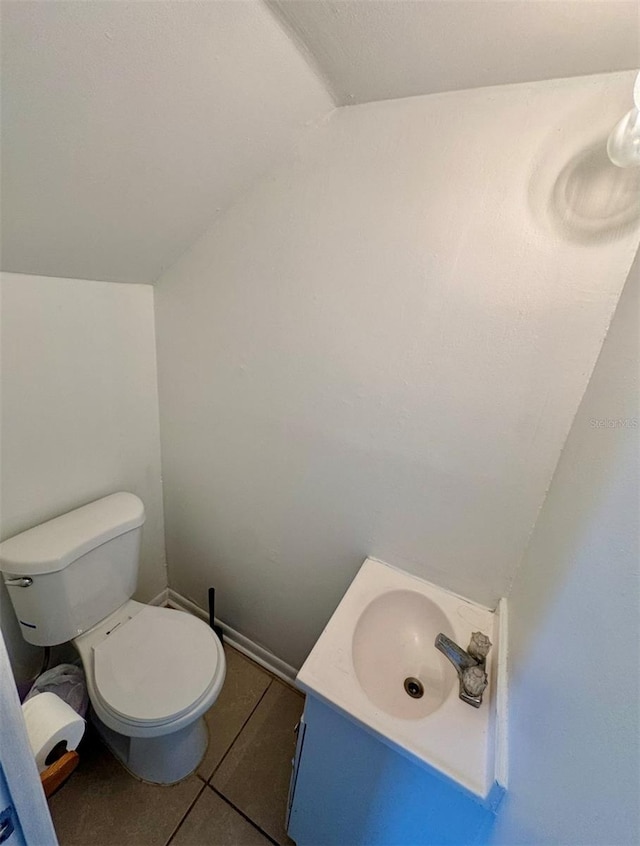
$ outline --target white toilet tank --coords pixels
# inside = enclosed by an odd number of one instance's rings
[[[125,492],[119,492],[103,498],[28,530],[0,544],[0,568],[25,639],[34,645],[47,646],[69,641],[93,626],[118,608],[132,596],[136,587],[141,531],[145,516],[143,503],[136,495]]]

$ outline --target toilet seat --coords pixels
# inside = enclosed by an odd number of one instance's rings
[[[220,660],[221,651],[214,633],[206,624],[191,615],[165,608],[146,606],[143,610],[111,629],[101,641],[92,647],[95,691],[105,708],[123,721],[138,726],[157,726],[177,720],[207,698],[212,688],[221,685],[220,675],[225,673],[224,660]]]

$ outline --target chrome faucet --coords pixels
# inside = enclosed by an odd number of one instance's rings
[[[448,637],[442,633],[438,634],[435,640],[435,646],[452,663],[458,674],[459,680],[459,698],[465,702],[477,708],[481,706],[483,693],[488,683],[488,679],[485,669],[486,657],[492,645],[488,637],[480,632],[473,632],[467,651],[464,650]]]

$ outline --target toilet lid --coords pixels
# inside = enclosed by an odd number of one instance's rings
[[[148,606],[129,620],[111,631],[103,641],[94,647],[94,674],[97,691],[107,706],[121,717],[132,721],[160,723],[174,719],[191,709],[209,690],[219,671],[219,646],[215,634],[205,623],[190,614],[170,609]]]

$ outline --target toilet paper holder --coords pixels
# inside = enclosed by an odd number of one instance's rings
[[[66,781],[76,768],[79,762],[79,754],[74,750],[70,750],[65,752],[46,769],[40,773],[40,779],[47,799]]]

